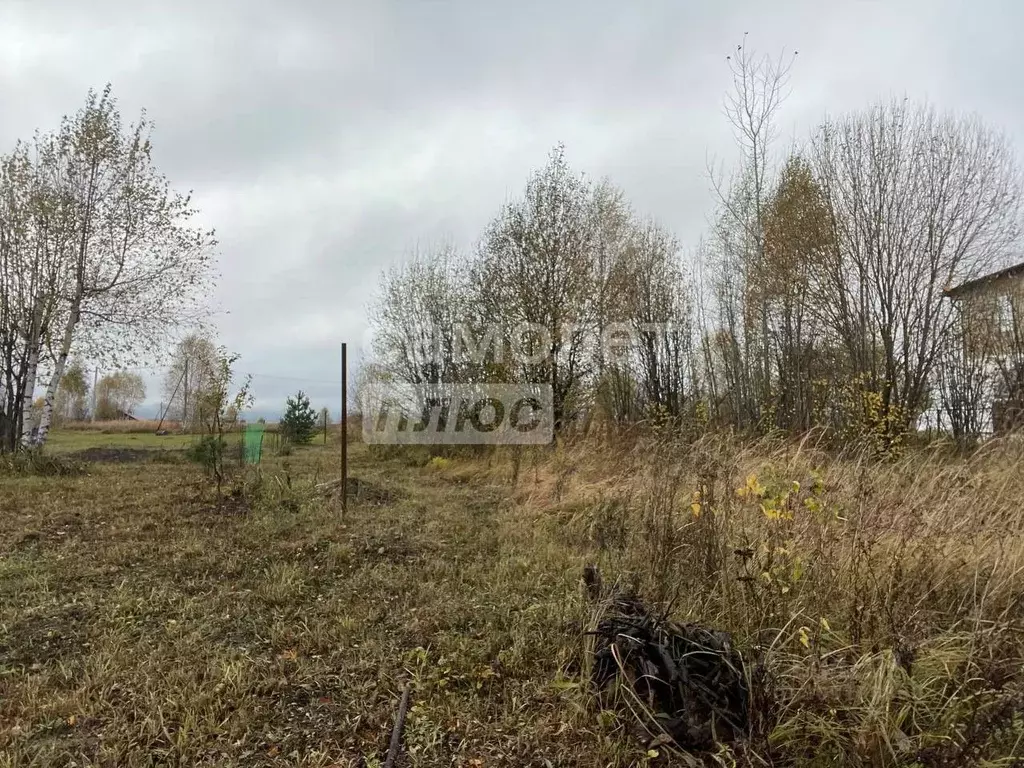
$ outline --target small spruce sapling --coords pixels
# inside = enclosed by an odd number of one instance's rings
[[[286,411],[280,422],[280,431],[283,437],[295,443],[306,444],[312,441],[315,431],[318,417],[316,411],[311,407],[309,398],[300,390],[295,397],[288,397],[286,404]]]

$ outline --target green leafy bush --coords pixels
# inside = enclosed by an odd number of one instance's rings
[[[212,475],[217,462],[222,459],[227,445],[224,439],[216,435],[203,435],[193,442],[186,450],[186,455],[188,459],[205,467]]]

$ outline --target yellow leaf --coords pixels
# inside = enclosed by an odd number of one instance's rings
[[[699,502],[695,502],[690,505],[691,512],[694,518],[699,518],[701,514],[701,505]]]
[[[646,754],[647,758],[652,759],[657,758],[660,754],[658,750],[654,749],[649,749]]]
[[[69,716],[68,715],[67,722],[69,726],[73,726],[76,724],[77,720],[77,716],[73,714]]]
[[[762,496],[766,490],[759,482],[756,474],[752,473],[747,477],[746,484],[746,488],[748,492],[756,496]]]
[[[821,617],[820,622],[822,628],[826,631],[831,631],[831,627],[830,627],[829,623],[825,617]]]
[[[800,642],[804,647],[809,649],[810,645],[810,640],[807,629],[806,627],[800,627],[798,631],[799,637]]]

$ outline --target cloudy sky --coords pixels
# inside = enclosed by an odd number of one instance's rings
[[[126,120],[145,108],[155,124],[155,161],[176,187],[192,190],[205,224],[217,228],[221,278],[215,297],[221,341],[241,354],[240,369],[254,374],[257,410],[272,412],[299,386],[336,412],[340,341],[348,340],[357,358],[380,269],[444,239],[468,249],[487,222],[561,140],[575,169],[618,182],[638,210],[661,219],[691,251],[703,233],[714,202],[705,170],[710,158],[727,165],[736,158],[722,105],[730,80],[725,58],[748,32],[748,45],[768,53],[797,50],[789,98],[780,119],[781,143],[800,142],[823,116],[858,109],[892,94],[930,101],[941,109],[976,112],[1024,148],[1024,71],[1013,56],[1024,11],[1015,1],[887,0],[821,0],[687,2],[683,0],[520,2],[473,0],[254,1],[0,0],[0,148],[52,126],[82,104],[87,90],[111,82]],[[150,411],[160,399],[158,376],[150,374]]]

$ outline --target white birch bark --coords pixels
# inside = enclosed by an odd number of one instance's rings
[[[34,443],[39,448],[45,444],[52,422],[53,411],[56,395],[70,354],[74,329],[77,323],[78,310],[77,306],[72,312],[66,325],[62,345],[55,363],[54,371],[46,391],[42,411],[39,418],[38,428]]]
[[[28,340],[29,350],[26,366],[25,388],[22,403],[22,425],[21,444],[25,447],[30,447],[32,443],[33,419],[31,418],[33,397],[38,368],[41,343],[41,329],[43,309],[43,300],[37,298]]]

